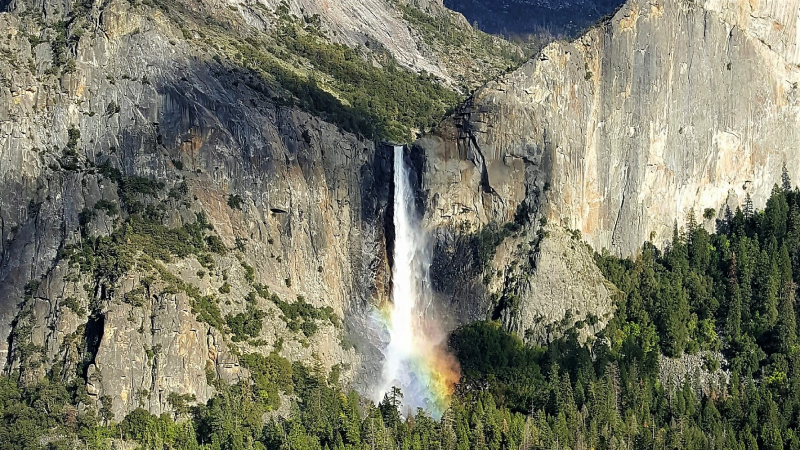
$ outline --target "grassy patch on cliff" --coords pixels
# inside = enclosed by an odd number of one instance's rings
[[[413,140],[413,131],[431,129],[460,99],[459,95],[441,84],[431,75],[410,72],[400,67],[387,51],[373,51],[371,56],[377,59],[376,63],[367,60],[365,54],[344,45],[331,43],[318,34],[300,26],[294,20],[284,20],[276,30],[274,40],[249,38],[242,41],[231,41],[230,59],[233,63],[258,73],[283,95],[282,103],[300,107],[338,125],[344,129],[371,139],[384,139],[399,142]]]
[[[461,101],[463,95],[428,73],[416,73],[403,68],[380,43],[369,41],[356,48],[336,43],[322,31],[319,16],[298,17],[290,14],[288,6],[282,3],[273,12],[259,5],[248,11],[272,24],[269,32],[262,32],[242,24],[242,18],[238,10],[221,10],[212,15],[190,10],[180,3],[170,0],[155,0],[151,5],[158,7],[169,17],[189,44],[214,59],[232,86],[237,87],[242,84],[264,94],[279,105],[299,107],[348,131],[369,139],[403,142],[413,140],[415,132],[432,128]],[[474,55],[449,64],[457,68],[467,65],[477,68],[498,67],[506,68],[518,61],[508,55],[513,46],[506,44],[501,50],[490,44],[493,38],[473,39],[459,23],[458,39],[448,41],[450,46],[430,45],[448,59],[460,47],[459,54]],[[475,52],[491,56],[491,62],[474,56]],[[480,83],[474,80],[466,84],[474,86]]]
[[[525,53],[516,45],[473,28],[453,17],[453,12],[435,15],[428,14],[413,6],[397,1],[394,6],[402,13],[403,18],[418,33],[429,47],[447,56],[447,61],[466,89],[473,88],[492,78],[519,66],[529,57],[531,53]]]

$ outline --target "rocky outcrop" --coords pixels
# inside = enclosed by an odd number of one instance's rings
[[[308,0],[266,0],[266,6],[271,10],[275,10],[283,3],[288,6],[290,12],[300,17],[318,15],[323,22],[325,29],[333,40],[355,47],[377,43],[387,49],[402,65],[417,71],[423,70],[452,82],[450,70],[445,61],[440,60],[435,49],[424,47],[415,31],[403,19],[403,13],[398,9],[396,0],[372,0],[323,2]],[[431,0],[420,6],[430,13],[440,15],[449,14],[440,0]],[[461,26],[469,26],[462,17]]]
[[[508,69],[509,57],[522,58],[522,52],[517,46],[474,29],[462,15],[446,8],[441,0],[341,0],[333,1],[301,0],[267,0],[253,3],[232,1],[229,6],[237,8],[249,25],[266,30],[274,26],[272,15],[264,12],[286,10],[289,14],[307,18],[312,23],[317,20],[326,36],[333,41],[367,52],[388,52],[400,65],[413,71],[431,74],[455,89],[466,91],[473,89]],[[213,9],[223,7],[212,2],[208,4],[208,13],[213,15]]]
[[[659,382],[668,389],[676,390],[683,386],[693,386],[697,396],[708,395],[719,387],[728,385],[730,381],[730,369],[727,367],[729,363],[720,352],[703,351],[695,354],[684,353],[680,358],[670,358],[662,355],[659,357],[658,372]]]
[[[593,251],[583,240],[578,230],[566,230],[562,225],[537,220],[542,209],[540,187],[529,182],[541,176],[542,168],[532,164],[528,157],[509,155],[502,160],[488,159],[466,128],[472,125],[468,122],[457,121],[457,127],[445,122],[437,135],[421,139],[417,143],[426,160],[422,186],[427,197],[425,220],[435,240],[434,257],[431,269],[439,304],[451,306],[449,310],[462,323],[487,317],[502,320],[508,330],[515,331],[529,343],[542,344],[560,336],[565,330],[577,324],[581,339],[586,339],[603,329],[612,315],[617,289],[605,280],[593,261]],[[465,121],[476,107],[468,102],[456,118]]]
[[[585,341],[604,329],[609,320],[613,317],[615,302],[620,294],[619,290],[605,279],[593,260],[592,251],[582,240],[578,233],[565,231],[561,227],[547,226],[540,231],[540,239],[530,268],[514,268],[508,271],[502,287],[506,289],[502,317],[508,329],[516,332],[529,343],[543,345],[560,336],[571,326],[575,326],[580,340]],[[514,290],[509,292],[509,286]]]

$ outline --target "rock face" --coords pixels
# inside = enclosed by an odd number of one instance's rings
[[[487,287],[457,283],[461,290],[444,290],[447,298],[461,297],[464,289],[483,302],[483,310],[500,308],[508,326],[536,340],[547,339],[546,324],[560,322],[571,308],[582,312],[573,320],[601,321],[610,312],[614,289],[606,286],[597,272],[576,266],[591,266],[589,252],[564,240],[563,234],[580,236],[598,251],[605,248],[618,255],[633,255],[646,239],[663,245],[671,238],[673,227],[685,223],[690,213],[699,218],[711,207],[719,218],[726,207],[737,208],[749,193],[756,207],[762,206],[785,166],[793,180],[800,179],[798,103],[798,1],[770,1],[758,2],[734,1],[630,0],[610,20],[588,31],[574,42],[554,42],[518,70],[482,88],[433,135],[418,141],[429,161],[425,179],[429,197],[428,221],[433,229],[458,229],[460,224],[509,223],[523,217],[533,222],[529,235],[508,238],[518,246],[514,257],[498,249],[493,266],[502,269],[516,263],[528,277],[490,281]],[[524,257],[529,248],[534,257]]]
[[[476,92],[472,105],[455,118],[456,129],[440,139],[461,142],[460,146],[479,156],[488,185],[508,202],[500,209],[507,214],[520,199],[521,186],[527,186],[526,203],[541,206],[541,215],[567,228],[577,229],[596,250],[606,248],[621,256],[634,253],[647,238],[663,244],[671,235],[674,224],[683,224],[691,210],[698,218],[709,207],[721,215],[725,202],[738,203],[749,193],[757,207],[763,205],[784,164],[795,181],[800,173],[800,161],[795,157],[798,144],[798,93],[797,2],[773,1],[758,2],[730,1],[687,2],[678,0],[629,1],[610,21],[594,28],[572,43],[556,42],[518,70]]]
[[[361,46],[370,41],[378,43],[390,51],[402,65],[418,71],[423,70],[446,79],[451,79],[450,69],[445,62],[438,59],[435,49],[427,48],[421,43],[418,35],[404,22],[402,13],[393,1],[386,0],[336,1],[323,2],[310,0],[293,0],[286,3],[292,13],[298,16],[309,16],[318,15],[324,22],[325,27],[333,39],[351,46]],[[431,13],[437,15],[449,14],[442,4],[441,0],[428,0],[419,5]],[[269,0],[265,2],[269,9],[278,8],[283,0]]]
[[[371,309],[385,300],[390,287],[389,246],[392,148],[345,131],[341,117],[319,118],[301,109],[286,85],[304,78],[317,62],[299,59],[275,42],[283,26],[356,49],[367,64],[431,73],[428,78],[458,89],[476,85],[478,68],[497,74],[519,50],[511,44],[475,31],[459,15],[445,9],[439,0],[404,2],[389,0],[320,2],[308,0],[248,2],[201,0],[75,2],[0,0],[0,307],[0,368],[32,383],[48,375],[78,382],[95,405],[120,419],[139,406],[158,414],[174,409],[170,398],[204,402],[214,394],[216,379],[233,383],[250,375],[239,359],[242,354],[279,352],[282,357],[328,370],[339,364],[342,380],[365,391],[379,375],[382,354],[366,336]],[[282,309],[296,301],[308,302],[330,320],[315,319],[312,328],[302,328]],[[316,101],[339,102],[312,73],[307,85]],[[261,73],[246,63],[253,58],[276,70]],[[483,53],[474,53],[470,39],[480,39]],[[439,24],[449,24],[448,33],[440,33]]]
[[[281,354],[292,360],[353,365],[343,379],[353,379],[361,367],[355,351],[339,346],[345,329],[327,323],[310,339],[288,329],[274,303],[258,298],[256,303],[267,315],[258,339],[238,344],[235,352],[226,331],[203,321],[187,292],[168,288],[169,273],[186,283],[197,296],[213,296],[223,317],[245,311],[256,283],[288,302],[300,296],[316,307],[331,307],[344,324],[381,299],[388,287],[383,223],[391,176],[390,152],[297,109],[278,105],[268,90],[189,44],[169,18],[158,12],[150,15],[125,1],[113,1],[86,17],[90,31],[73,43],[72,67],[64,71],[51,68],[59,57],[53,45],[28,40],[21,21],[43,16],[39,6],[21,3],[11,6],[16,13],[0,13],[4,55],[0,65],[3,81],[0,93],[0,274],[0,365],[9,370],[23,369],[23,378],[34,380],[58,365],[72,377],[83,366],[89,395],[98,400],[107,396],[118,420],[140,404],[155,413],[171,409],[167,399],[170,393],[193,396],[204,402],[214,391],[206,376],[234,381],[245,374],[236,355],[242,351],[268,353],[283,339]],[[115,283],[102,282],[74,266],[65,255],[93,236],[108,236],[123,223],[119,210],[122,178],[135,175],[132,181],[153,180],[160,188],[135,194],[138,202],[158,207],[165,226],[176,227],[196,222],[195,215],[201,212],[229,252],[201,262],[194,256],[165,263],[161,276],[137,263]],[[55,5],[45,1],[46,17],[53,19]],[[133,291],[139,300],[125,297]]]
[[[88,396],[119,418],[140,405],[157,414],[171,409],[171,393],[202,401],[213,395],[215,380],[237,381],[248,376],[241,354],[278,352],[288,359],[329,368],[341,363],[343,380],[361,388],[376,375],[381,356],[375,346],[362,339],[371,305],[384,301],[390,287],[391,149],[352,134],[295,107],[272,84],[220,57],[231,47],[253,50],[225,33],[240,26],[257,38],[278,20],[264,5],[184,1],[153,6],[116,0],[100,5],[12,0],[0,15],[0,296],[0,367],[31,382],[49,373],[83,382]],[[748,193],[761,204],[785,165],[796,179],[800,164],[790,151],[798,144],[796,16],[780,7],[784,2],[741,3],[632,0],[609,22],[571,43],[555,43],[519,70],[481,89],[432,135],[410,147],[421,209],[433,239],[432,275],[438,312],[447,312],[447,328],[485,317],[497,318],[532,342],[547,342],[564,326],[578,323],[586,340],[609,318],[616,290],[604,281],[583,241],[629,255],[651,236],[662,242],[689,211],[735,203]],[[438,1],[403,4],[374,0],[366,3],[293,1],[285,5],[314,22],[319,13],[326,33],[347,46],[379,41],[403,65],[437,73],[448,82],[454,65],[426,43],[446,40],[431,27],[403,31],[396,21],[402,5],[433,12],[442,10]],[[298,301],[327,310],[317,332],[299,331],[280,306]],[[262,319],[254,330],[247,317],[257,312]]]
[[[566,329],[577,324],[581,338],[586,339],[603,328],[613,314],[613,302],[618,290],[605,280],[592,259],[592,249],[585,244],[577,230],[567,230],[562,226],[537,220],[545,206],[541,203],[540,187],[530,182],[541,176],[541,169],[524,157],[509,155],[500,161],[487,158],[471,137],[447,121],[439,130],[440,134],[419,140],[417,144],[426,161],[422,185],[427,198],[425,219],[435,240],[434,259],[431,269],[439,304],[448,306],[461,323],[488,317],[503,321],[507,329],[515,331],[529,343],[544,344],[557,337]],[[458,126],[470,125],[463,122],[475,106],[468,102],[456,117]]]
[[[269,10],[284,8],[297,17],[319,18],[323,30],[331,40],[354,48],[378,50],[386,49],[400,65],[414,71],[432,74],[450,86],[463,91],[474,89],[487,80],[506,70],[507,58],[499,56],[505,52],[517,58],[523,57],[519,48],[504,41],[473,29],[463,16],[446,8],[441,0],[345,0],[329,1],[307,0],[264,0],[258,7],[233,1],[253,27],[268,29],[272,26],[261,18],[262,6]],[[211,3],[209,13],[213,15],[213,9],[221,6]],[[482,51],[481,47],[491,48],[488,52]]]

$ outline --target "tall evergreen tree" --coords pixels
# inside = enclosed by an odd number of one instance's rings
[[[753,217],[754,211],[754,205],[752,199],[749,192],[747,192],[745,197],[745,201],[743,211],[744,218],[748,220]]]
[[[784,192],[790,192],[792,189],[791,179],[788,172],[785,161],[782,166],[781,180],[782,188]]]
[[[767,237],[773,237],[778,240],[782,240],[786,234],[787,225],[789,214],[789,207],[786,198],[786,193],[776,185],[774,184],[770,198],[768,199],[764,213],[766,227]]]
[[[788,354],[790,350],[796,343],[797,338],[796,331],[795,290],[795,286],[792,275],[792,269],[787,247],[784,244],[781,248],[778,265],[780,274],[779,304],[778,319],[775,334],[780,344],[779,347],[781,352]]]

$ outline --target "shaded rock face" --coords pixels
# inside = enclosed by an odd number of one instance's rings
[[[423,185],[428,199],[426,206],[426,224],[433,237],[434,245],[431,272],[438,304],[447,308],[455,325],[488,318],[502,321],[506,328],[517,333],[530,344],[546,344],[575,324],[579,329],[579,338],[586,340],[603,328],[613,314],[613,302],[619,291],[606,281],[594,263],[591,249],[584,243],[577,231],[537,220],[545,207],[541,202],[542,188],[531,182],[541,177],[543,168],[532,164],[528,157],[510,155],[500,160],[487,158],[471,134],[465,131],[470,125],[466,120],[475,106],[468,102],[457,116],[456,126],[446,123],[439,129],[440,134],[419,140],[417,144],[426,157]]]
[[[255,282],[291,303],[299,294],[316,307],[330,306],[345,328],[323,324],[313,337],[305,339],[288,329],[274,303],[259,298],[256,305],[267,313],[258,343],[238,343],[238,351],[269,353],[283,339],[281,354],[294,361],[319,361],[328,369],[335,364],[352,365],[342,374],[345,381],[360,377],[360,358],[354,350],[341,348],[340,340],[371,304],[382,300],[388,288],[384,228],[391,175],[391,152],[297,109],[274,104],[269,89],[191,47],[164,15],[143,16],[127,2],[111,2],[90,21],[103,32],[84,35],[76,44],[74,70],[45,75],[55,56],[49,42],[31,46],[15,14],[0,13],[4,44],[16,57],[0,60],[0,128],[0,357],[0,365],[10,371],[24,367],[23,378],[33,381],[56,366],[73,376],[82,370],[89,395],[98,400],[108,397],[117,420],[141,404],[155,414],[172,409],[167,400],[170,393],[192,395],[203,402],[215,392],[209,381],[219,378],[232,382],[246,376],[224,331],[199,320],[185,292],[170,292],[158,279],[146,290],[139,305],[131,305],[124,295],[141,286],[152,273],[136,266],[109,289],[70,265],[60,253],[92,236],[107,236],[122,224],[119,212],[98,210],[99,201],[119,205],[119,185],[102,173],[101,165],[160,182],[164,225],[175,227],[194,222],[201,211],[228,249],[241,245],[236,255],[214,256],[211,270],[191,257],[166,264],[166,270],[197,289],[200,295],[215,295],[223,316],[244,311]],[[186,185],[185,199],[174,200],[166,194]],[[12,323],[25,332],[11,335]],[[250,282],[245,267],[253,268]],[[20,4],[10,8],[36,8]]]
[[[523,35],[535,34],[544,37],[570,37],[607,15],[612,13],[625,2],[618,0],[501,0],[497,1],[481,0],[446,0],[444,5],[463,14],[469,21],[477,23],[479,28],[490,33],[509,35]]]
[[[541,205],[540,213],[551,221],[577,231],[597,250],[606,248],[619,255],[633,254],[647,238],[661,244],[670,238],[674,224],[682,225],[691,211],[699,218],[706,208],[714,208],[721,217],[723,205],[740,203],[748,193],[757,207],[762,206],[774,183],[779,182],[783,163],[794,180],[800,175],[800,161],[795,157],[798,140],[796,2],[761,2],[711,1],[701,4],[674,0],[630,1],[609,21],[570,43],[553,43],[522,68],[475,93],[473,106],[455,118],[455,131],[439,137],[452,148],[468,146],[468,152],[480,153],[488,182],[497,193],[506,190],[514,193],[499,196],[509,203],[496,209],[507,216],[520,199],[523,185],[528,187],[524,197],[529,205]]]

